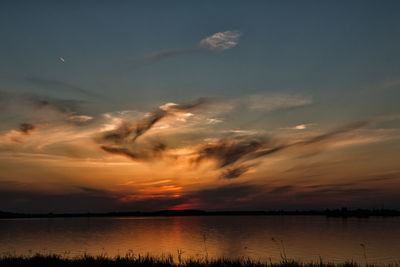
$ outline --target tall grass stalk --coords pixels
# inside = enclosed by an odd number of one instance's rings
[[[68,266],[119,266],[156,267],[225,267],[229,266],[238,267],[363,267],[354,261],[349,261],[342,263],[337,263],[323,262],[321,258],[319,262],[311,262],[305,263],[289,259],[284,257],[280,263],[274,263],[271,261],[256,261],[249,258],[228,259],[226,258],[211,259],[191,258],[184,259],[182,256],[183,251],[179,251],[178,256],[180,255],[177,262],[175,262],[172,255],[164,255],[159,257],[155,257],[150,255],[136,255],[132,253],[128,253],[124,256],[120,256],[110,257],[104,254],[96,256],[92,256],[87,254],[72,258],[61,255],[53,254],[34,254],[26,256],[18,256],[10,254],[0,257],[0,267],[15,266],[40,266],[44,267],[51,266],[61,267]],[[400,267],[399,262],[391,264],[368,264],[367,267]]]

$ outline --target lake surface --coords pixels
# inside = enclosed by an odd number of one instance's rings
[[[36,252],[64,254],[70,256],[80,255],[86,253],[94,255],[103,254],[110,256],[127,253],[159,255],[172,254],[176,257],[180,249],[183,253],[183,257],[227,257],[231,258],[246,257],[276,262],[281,260],[281,255],[286,254],[288,258],[303,261],[319,261],[320,256],[324,261],[341,262],[352,259],[364,265],[366,259],[368,263],[400,263],[400,218],[382,218],[356,219],[327,218],[322,216],[223,216],[195,217],[182,217],[80,218],[24,219],[14,219],[0,220],[0,254],[12,253],[29,255]]]

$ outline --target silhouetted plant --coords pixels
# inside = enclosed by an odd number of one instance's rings
[[[365,266],[368,266],[367,257],[366,251],[366,247],[365,244],[361,243],[360,242],[360,246],[361,246],[363,250],[363,254],[365,262]]]
[[[331,263],[324,263],[321,258],[319,262],[304,263],[286,258],[279,263],[257,261],[252,260],[249,258],[229,259],[225,258],[213,259],[189,258],[185,260],[182,258],[175,263],[172,255],[155,257],[148,254],[144,255],[135,255],[130,251],[124,256],[109,257],[102,255],[93,256],[86,253],[78,257],[70,258],[61,255],[51,254],[37,254],[26,256],[16,256],[11,254],[0,257],[0,267],[17,266],[39,266],[43,267],[52,266],[60,267],[69,266],[73,267],[78,266],[121,266],[150,267],[225,267],[229,266],[236,267],[362,267],[357,263],[352,261],[337,264]],[[385,266],[390,267],[400,266],[398,262],[393,264],[381,265],[368,264],[367,267],[381,267]],[[182,255],[182,250],[178,253]]]

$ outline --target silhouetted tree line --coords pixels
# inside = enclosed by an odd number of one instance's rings
[[[0,218],[45,218],[68,217],[141,217],[174,216],[272,216],[297,215],[316,216],[339,217],[345,218],[352,217],[367,218],[365,217],[376,216],[386,217],[393,216],[400,216],[400,211],[388,209],[352,209],[342,208],[340,209],[312,210],[303,210],[287,211],[283,210],[263,211],[213,211],[191,210],[166,210],[151,212],[142,212],[138,211],[132,212],[120,212],[98,213],[44,213],[38,214],[3,212],[0,211]]]

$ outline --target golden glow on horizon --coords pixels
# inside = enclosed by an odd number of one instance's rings
[[[246,185],[258,186],[261,194],[268,194],[271,187],[281,193],[276,199],[284,199],[289,193],[293,195],[312,193],[314,188],[327,186],[340,183],[347,184],[367,176],[373,171],[398,171],[395,160],[390,161],[386,158],[377,159],[364,153],[362,163],[354,160],[361,157],[353,152],[365,149],[373,149],[380,144],[397,140],[399,131],[375,129],[357,129],[334,138],[308,143],[314,137],[322,134],[316,131],[316,127],[308,128],[304,125],[299,125],[294,128],[303,130],[297,134],[290,128],[282,129],[281,139],[290,137],[292,142],[283,146],[275,141],[266,146],[256,149],[253,153],[266,153],[267,156],[244,159],[249,150],[241,145],[241,136],[250,137],[259,135],[259,131],[245,130],[229,130],[229,135],[238,136],[238,139],[221,139],[215,136],[228,132],[224,129],[214,135],[210,128],[209,115],[205,116],[201,113],[181,112],[167,117],[146,132],[134,145],[140,149],[144,149],[155,140],[162,140],[166,142],[166,148],[160,156],[156,158],[133,160],[124,155],[108,153],[100,148],[96,140],[100,135],[117,129],[132,113],[136,119],[138,112],[125,111],[120,113],[104,114],[100,123],[79,127],[68,123],[55,125],[47,124],[38,125],[34,131],[28,133],[12,130],[2,133],[0,137],[0,166],[7,178],[22,184],[29,184],[32,190],[57,194],[79,192],[90,189],[90,193],[101,192],[122,203],[132,203],[154,199],[164,200],[186,198],[185,203],[169,204],[168,208],[207,208],[210,204],[201,199],[197,192],[225,186]],[[233,164],[221,165],[224,159],[213,153],[231,153],[238,157]],[[259,201],[259,195],[233,198],[236,203]],[[370,184],[364,184],[344,186],[345,190],[369,188]],[[285,147],[281,152],[268,154],[274,147]],[[166,110],[176,107],[177,104],[169,103],[162,107]],[[393,185],[393,183],[381,183],[380,188],[384,189]],[[210,156],[200,160],[199,153],[210,153]],[[9,189],[20,190],[17,185],[9,184]],[[215,208],[223,208],[224,203],[214,203]],[[212,150],[220,145],[227,146]]]

